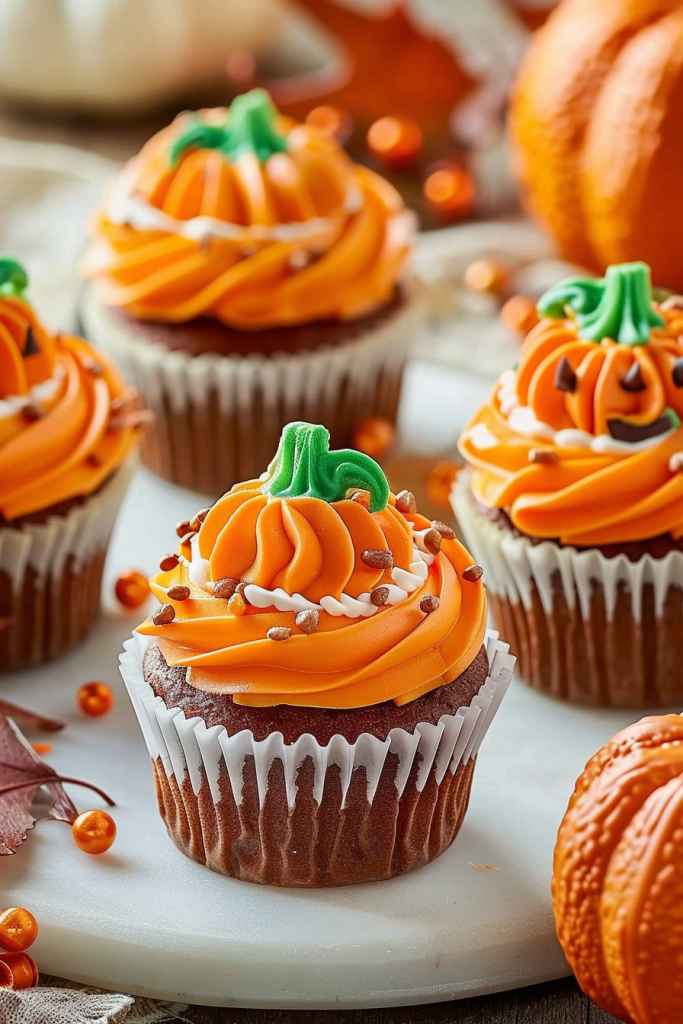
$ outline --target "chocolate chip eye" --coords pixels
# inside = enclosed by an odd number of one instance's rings
[[[647,386],[642,374],[639,362],[634,361],[627,373],[620,382],[623,389],[630,392],[639,392],[645,390]]]
[[[679,388],[683,387],[683,357],[679,357],[674,363],[673,367],[672,376],[673,382],[676,387]]]
[[[554,382],[554,386],[558,390],[569,393],[573,393],[576,389],[577,383],[577,377],[566,356],[561,358],[557,366]]]
[[[40,348],[37,342],[31,325],[29,325],[26,332],[25,343],[23,354],[23,359],[40,353]]]

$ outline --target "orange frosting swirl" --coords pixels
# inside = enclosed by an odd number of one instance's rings
[[[473,559],[457,540],[443,538],[439,552],[428,551],[423,540],[432,524],[419,514],[399,511],[393,494],[382,510],[370,513],[368,491],[330,502],[317,497],[281,497],[266,490],[268,478],[237,485],[211,508],[194,537],[178,546],[178,562],[151,578],[152,591],[173,613],[147,619],[139,628],[140,633],[155,637],[169,665],[188,667],[188,682],[200,690],[231,694],[236,703],[253,706],[292,705],[333,708],[361,707],[392,700],[401,705],[457,677],[474,659],[483,641],[486,619],[486,598],[481,580],[462,580]],[[217,594],[228,594],[239,583],[239,590],[229,599],[213,595],[213,585],[221,580]],[[375,604],[370,595],[378,590],[385,604]],[[268,638],[271,629],[286,637]]]
[[[43,326],[22,294],[0,294],[0,515],[7,521],[95,492],[122,463],[136,442],[135,416],[130,413],[135,400],[112,364],[80,338],[64,335],[51,335]]]
[[[410,250],[414,223],[394,188],[373,172],[351,163],[335,140],[322,136],[314,127],[277,116],[270,130],[282,144],[264,152],[253,142],[232,147],[212,142],[216,133],[229,137],[234,108],[202,111],[199,115],[184,114],[150,140],[113,185],[93,228],[94,239],[82,265],[84,276],[96,280],[102,301],[144,321],[183,322],[206,315],[238,329],[254,329],[332,319],[355,320],[390,300]],[[197,129],[196,142],[178,152],[178,143],[192,136],[193,126]]]
[[[473,469],[472,492],[485,507],[505,509],[520,532],[581,547],[641,541],[666,533],[678,540],[683,534],[683,300],[674,299],[661,305],[651,304],[653,325],[644,337],[624,343],[603,336],[598,343],[585,335],[571,309],[565,309],[565,319],[543,319],[525,339],[517,371],[504,374],[460,438],[459,449]]]

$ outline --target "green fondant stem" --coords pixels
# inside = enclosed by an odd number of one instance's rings
[[[329,451],[329,433],[324,426],[295,421],[285,426],[275,457],[269,466],[267,478],[262,487],[263,492],[280,498],[311,497],[330,502],[343,500],[349,490],[367,490],[370,494],[370,510],[375,513],[386,507],[389,495],[389,486],[381,467],[367,455],[354,450]]]
[[[652,327],[664,326],[664,319],[653,309],[650,269],[644,262],[609,266],[603,279],[591,279],[571,278],[549,289],[538,302],[538,310],[544,317],[565,318],[568,309],[572,312],[579,328],[578,333],[581,338],[598,342],[606,338],[631,346],[648,344]]]
[[[222,125],[209,124],[195,117],[188,127],[175,141],[170,152],[170,162],[173,167],[186,150],[199,148],[219,150],[227,159],[235,160],[245,153],[255,154],[259,161],[264,163],[275,153],[286,151],[288,147],[287,139],[274,128],[277,111],[268,93],[262,89],[256,89],[236,97],[230,107],[228,120]]]
[[[9,295],[23,298],[28,285],[28,276],[23,266],[16,261],[8,257],[4,257],[0,259],[0,295]]]

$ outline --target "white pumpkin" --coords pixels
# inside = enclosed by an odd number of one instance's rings
[[[246,50],[256,54],[272,41],[277,32],[281,8],[278,0],[0,0],[0,96],[24,103],[93,112],[121,111],[140,112],[226,79],[226,58],[232,52]]]

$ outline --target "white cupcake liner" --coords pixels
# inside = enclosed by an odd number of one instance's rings
[[[248,356],[206,354],[194,356],[182,351],[169,352],[162,344],[149,342],[120,325],[99,302],[93,285],[85,289],[80,313],[86,335],[117,361],[126,377],[139,392],[146,407],[154,413],[156,422],[143,439],[143,457],[153,470],[175,482],[210,493],[222,493],[237,480],[258,476],[273,455],[283,426],[294,419],[322,422],[330,429],[333,446],[349,445],[355,424],[366,417],[379,416],[395,422],[404,364],[426,305],[423,290],[417,283],[406,289],[406,303],[383,322],[342,344],[294,353],[278,353],[268,357],[258,353]]]
[[[308,733],[288,745],[279,731],[257,741],[249,729],[229,736],[224,726],[207,727],[200,717],[187,718],[179,708],[168,708],[144,679],[142,659],[150,641],[135,634],[121,657],[121,671],[147,743],[155,775],[159,808],[171,838],[186,855],[222,873],[257,883],[307,887],[335,886],[392,877],[424,864],[444,851],[454,839],[466,814],[476,754],[509,684],[515,660],[494,633],[485,638],[491,672],[476,696],[454,715],[443,715],[437,724],[420,723],[413,732],[394,728],[384,741],[364,732],[352,743],[338,733],[324,746]]]
[[[131,455],[115,472],[107,483],[96,493],[63,515],[53,514],[43,523],[26,523],[18,527],[0,526],[0,577],[3,581],[3,591],[0,597],[0,616],[10,622],[0,632],[0,661],[4,670],[41,661],[61,653],[82,637],[96,618],[100,607],[99,591],[105,553],[118,510],[137,463],[137,456]]]
[[[334,764],[340,767],[344,802],[354,768],[363,766],[366,772],[368,802],[372,802],[387,755],[391,752],[399,757],[399,769],[395,778],[396,789],[401,796],[416,757],[421,757],[415,788],[421,792],[433,768],[439,785],[448,771],[454,774],[459,765],[476,756],[512,678],[515,662],[508,645],[498,639],[498,633],[489,629],[484,640],[490,669],[487,679],[469,705],[461,708],[453,715],[443,715],[438,724],[420,723],[412,733],[398,728],[392,730],[384,741],[364,732],[353,744],[337,734],[324,747],[311,734],[304,734],[293,744],[286,744],[280,731],[257,741],[249,729],[229,736],[224,726],[207,727],[200,717],[187,718],[181,709],[167,707],[144,678],[142,663],[145,652],[155,640],[136,633],[125,644],[120,660],[120,670],[132,702],[152,760],[161,759],[167,774],[181,781],[189,777],[194,793],[198,794],[206,778],[215,802],[219,801],[218,780],[221,763],[227,768],[236,802],[241,804],[244,766],[247,757],[253,755],[260,798],[265,796],[269,771],[274,759],[283,763],[289,808],[296,803],[296,772],[306,757],[311,757],[316,768],[315,799],[320,802],[328,766]]]
[[[612,619],[615,613],[620,584],[624,584],[630,595],[632,615],[635,621],[641,622],[643,607],[643,591],[646,584],[651,584],[654,592],[655,615],[661,616],[671,587],[683,589],[683,552],[672,551],[659,559],[647,553],[634,562],[622,554],[609,558],[597,549],[578,549],[548,541],[534,544],[527,538],[503,529],[475,508],[470,490],[468,473],[459,474],[452,496],[452,505],[467,547],[484,567],[487,591],[530,610],[535,586],[546,614],[552,614],[558,576],[568,608],[577,608],[584,619],[591,617],[591,599],[596,583],[602,588],[607,616]]]

